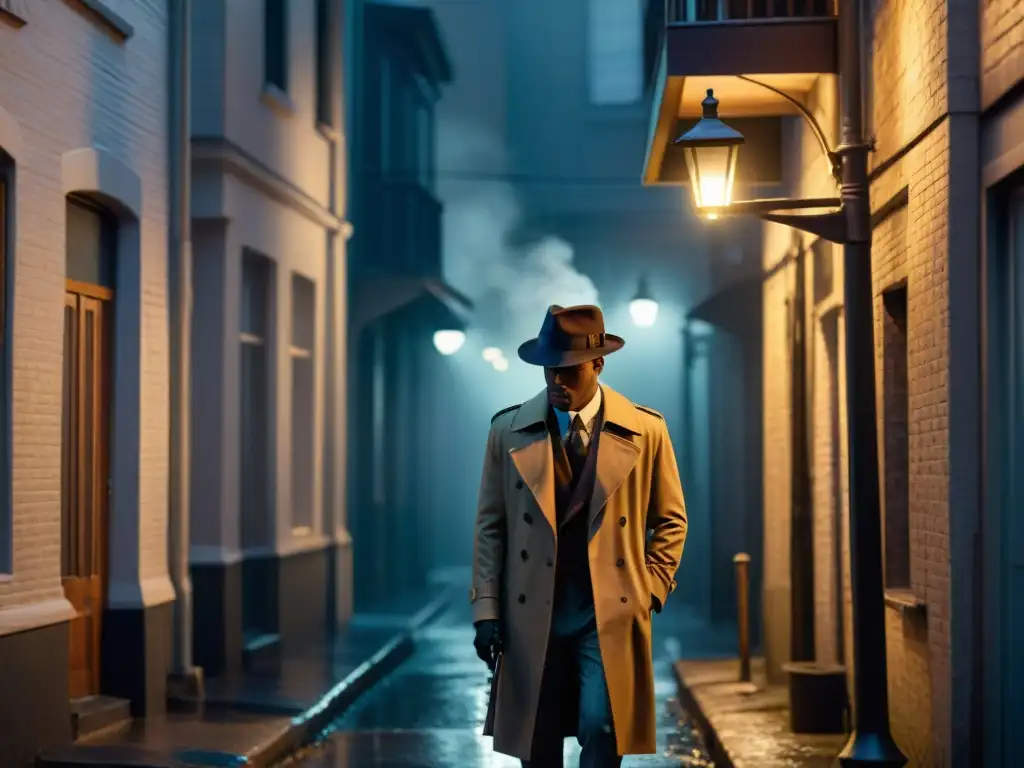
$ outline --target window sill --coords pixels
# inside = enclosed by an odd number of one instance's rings
[[[19,2],[15,2],[0,0],[0,22],[5,23],[16,28],[21,28],[27,24],[27,20],[24,15],[25,11]]]
[[[905,618],[922,617],[926,614],[926,606],[925,602],[921,600],[909,589],[887,589],[884,594],[884,598],[886,606],[897,611]]]
[[[103,0],[67,0],[72,4],[80,8],[106,31],[116,38],[119,42],[123,42],[132,37],[135,31],[133,26],[123,17],[115,11]]]
[[[294,115],[297,110],[296,106],[287,93],[271,83],[265,83],[261,95],[261,99],[264,104],[280,115],[286,117],[290,117]]]

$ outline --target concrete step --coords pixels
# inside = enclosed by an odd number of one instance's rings
[[[80,740],[104,730],[128,724],[131,719],[130,704],[129,700],[105,696],[89,696],[71,701],[72,734],[75,741]]]

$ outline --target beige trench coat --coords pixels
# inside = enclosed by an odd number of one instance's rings
[[[654,753],[656,724],[651,639],[651,610],[659,611],[676,584],[674,578],[681,556],[687,529],[687,519],[675,456],[663,418],[655,412],[635,405],[607,386],[603,387],[603,424],[598,446],[595,487],[589,511],[589,556],[599,637],[619,754]],[[502,618],[505,655],[498,688],[493,749],[521,759],[529,759],[551,619],[557,537],[553,454],[544,424],[548,406],[544,391],[525,403],[496,415],[487,440],[476,527],[471,599],[475,621]]]

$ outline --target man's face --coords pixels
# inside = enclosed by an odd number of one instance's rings
[[[578,411],[588,403],[595,396],[598,386],[598,378],[604,364],[603,357],[598,359],[577,365],[558,368],[545,368],[545,377],[549,402],[552,407],[561,411]]]

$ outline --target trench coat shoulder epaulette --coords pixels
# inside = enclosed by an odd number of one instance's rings
[[[511,406],[507,407],[499,411],[492,416],[490,423],[493,425],[498,418],[507,413],[517,410],[521,407],[521,404]]]
[[[643,412],[653,416],[663,421],[664,421],[664,416],[659,412],[649,407],[637,404],[633,404],[635,408]]]

